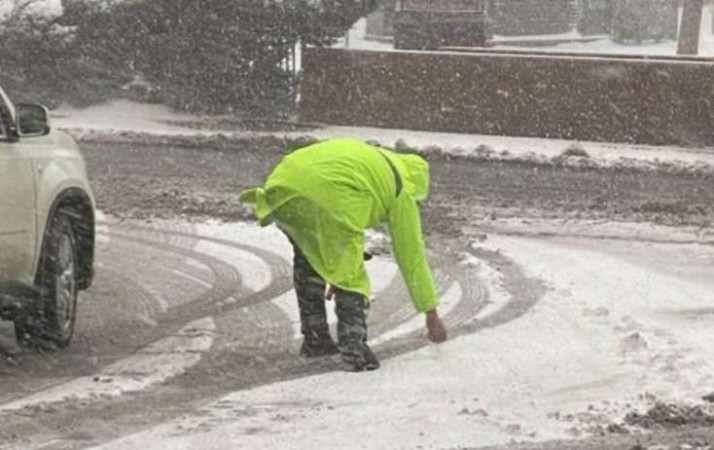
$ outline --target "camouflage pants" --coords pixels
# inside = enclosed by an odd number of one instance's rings
[[[297,246],[293,243],[294,255],[293,266],[294,270],[293,279],[298,301],[301,325],[301,331],[305,339],[326,339],[330,334],[326,316],[326,302],[324,296],[326,288],[326,282],[312,267]],[[338,320],[337,334],[338,338],[338,348],[344,360],[349,361],[359,360],[362,356],[362,347],[367,338],[366,312],[368,305],[365,297],[358,293],[337,289],[335,296],[335,310]]]

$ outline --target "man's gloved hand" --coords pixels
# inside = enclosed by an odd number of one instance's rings
[[[426,327],[428,332],[427,337],[428,335],[429,340],[435,343],[441,343],[447,340],[447,332],[445,326],[440,318],[436,309],[426,312]]]
[[[364,253],[363,251],[363,257],[364,261],[368,261],[372,259],[373,257],[373,255],[365,251]]]

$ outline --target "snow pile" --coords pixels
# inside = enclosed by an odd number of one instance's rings
[[[0,24],[11,18],[15,20],[25,17],[36,17],[50,19],[63,15],[64,9],[61,0],[4,0],[0,2]]]
[[[634,412],[627,414],[624,420],[626,424],[646,429],[679,429],[684,426],[709,427],[714,426],[714,405],[708,404],[700,404],[692,405],[684,404],[666,403],[655,399],[653,406],[644,413]]]

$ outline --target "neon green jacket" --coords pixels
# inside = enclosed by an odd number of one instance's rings
[[[263,187],[243,192],[240,197],[242,202],[254,203],[259,222],[263,227],[274,222],[287,233],[304,254],[311,266],[330,284],[345,290],[358,292],[370,298],[371,289],[363,258],[365,229],[386,223],[390,231],[394,254],[416,309],[421,312],[432,310],[439,304],[438,294],[427,259],[421,224],[418,202],[427,197],[429,188],[429,165],[419,155],[401,154],[378,148],[354,139],[332,139],[303,148],[288,155],[276,166]],[[393,168],[398,172],[402,187],[397,197],[397,180]]]

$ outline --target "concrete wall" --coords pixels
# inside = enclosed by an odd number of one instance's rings
[[[714,146],[714,59],[693,59],[565,55],[486,51],[471,53],[417,52],[381,52],[310,48],[304,53],[304,75],[301,91],[301,120],[329,124],[453,132],[542,137],[599,141],[696,146]]]
[[[574,29],[577,17],[576,0],[490,0],[489,15],[493,25],[493,33],[499,35],[530,35],[564,33]]]

